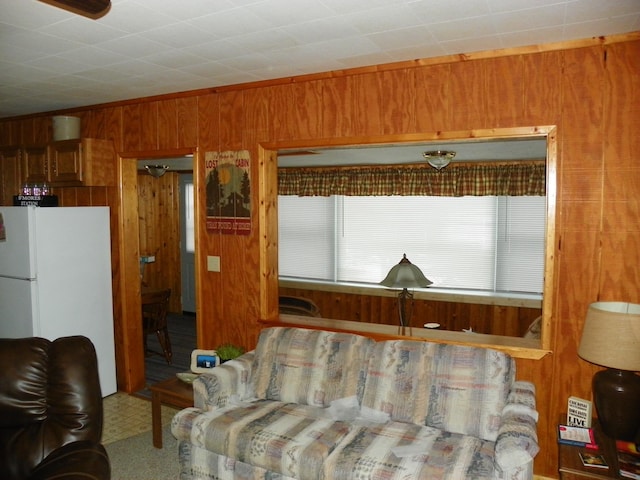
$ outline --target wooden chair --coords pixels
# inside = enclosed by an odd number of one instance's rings
[[[165,290],[147,291],[142,293],[142,313],[144,344],[145,355],[154,353],[164,356],[168,364],[172,364],[172,350],[167,325],[167,318],[168,304],[171,293],[171,289],[163,289]],[[151,350],[147,347],[147,336],[154,333],[157,335],[158,340],[162,349],[162,353]]]
[[[279,296],[279,312],[282,314],[287,314],[317,317],[321,317],[319,308],[312,300],[303,297],[289,296]]]

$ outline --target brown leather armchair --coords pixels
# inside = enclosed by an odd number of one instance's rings
[[[60,478],[69,479],[110,479],[110,464],[105,449],[100,443],[102,431],[103,411],[95,349],[90,340],[81,336],[72,336],[51,341],[40,338],[0,339],[0,478],[10,480]]]

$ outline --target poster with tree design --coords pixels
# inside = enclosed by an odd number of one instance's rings
[[[205,152],[206,218],[206,227],[208,231],[217,233],[245,235],[251,232],[251,199],[250,176],[250,156],[247,150],[241,151]]]

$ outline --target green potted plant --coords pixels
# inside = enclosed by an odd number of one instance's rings
[[[241,355],[245,352],[243,348],[229,343],[218,346],[216,349],[216,352],[219,358],[221,363],[225,363],[227,361],[236,358]]]

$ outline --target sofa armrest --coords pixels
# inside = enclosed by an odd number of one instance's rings
[[[536,411],[535,392],[535,386],[529,382],[514,382],[507,403],[504,407],[495,447],[495,455],[496,463],[502,471],[511,470],[532,461],[539,451],[537,432],[538,411]]]
[[[205,411],[225,406],[229,401],[232,396],[236,396],[240,399],[244,399],[251,396],[249,385],[249,380],[255,354],[251,351],[214,368],[210,373],[203,374],[199,376],[193,381],[194,401],[194,406],[199,409]]]
[[[65,479],[90,480],[109,480],[111,476],[110,463],[106,452],[103,446],[89,441],[76,441],[63,446],[54,451],[37,466],[29,476],[29,480]]]

